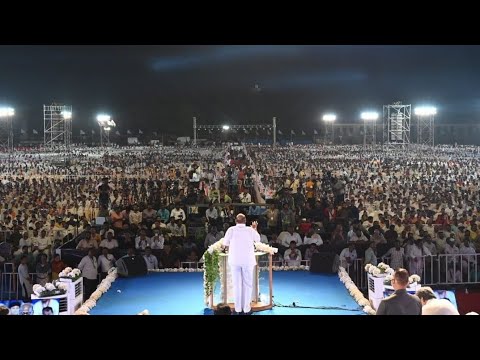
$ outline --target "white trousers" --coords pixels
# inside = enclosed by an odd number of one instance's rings
[[[230,265],[231,272],[232,276],[232,280],[234,292],[235,310],[237,312],[249,312],[251,309],[251,304],[253,288],[253,275],[254,265],[241,265],[243,266]]]

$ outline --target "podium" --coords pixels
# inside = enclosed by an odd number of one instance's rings
[[[273,283],[272,260],[272,255],[268,254],[269,294],[268,299],[262,301],[259,291],[260,287],[259,280],[259,257],[266,254],[265,252],[255,252],[256,262],[253,273],[253,281],[252,294],[251,311],[256,312],[266,310],[273,308]],[[220,253],[219,258],[221,295],[220,296],[221,302],[229,305],[232,310],[234,309],[234,296],[231,272],[228,263],[228,254]],[[213,292],[210,296],[210,308],[214,309],[217,307],[214,303],[214,295]]]

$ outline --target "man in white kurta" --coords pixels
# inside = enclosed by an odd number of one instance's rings
[[[227,231],[224,238],[223,245],[229,248],[229,252],[228,261],[232,275],[232,279],[234,291],[235,307],[235,311],[239,313],[243,312],[248,314],[251,310],[251,306],[253,283],[253,271],[256,264],[254,242],[261,242],[260,236],[256,230],[257,223],[253,222],[251,227],[246,227],[246,215],[239,213],[236,218],[236,226],[230,227]]]

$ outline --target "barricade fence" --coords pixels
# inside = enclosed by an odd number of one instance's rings
[[[403,260],[403,267],[408,270],[410,274],[415,274],[419,275],[421,279],[420,284],[428,286],[435,286],[439,285],[448,286],[475,284],[480,284],[480,269],[478,265],[478,261],[480,254],[442,254],[431,256],[423,256],[415,259],[407,258]],[[367,289],[367,275],[364,260],[360,258],[355,260],[351,265],[347,266],[347,271],[358,288],[363,289]],[[377,259],[378,263],[383,262],[390,265],[390,258],[382,257]]]

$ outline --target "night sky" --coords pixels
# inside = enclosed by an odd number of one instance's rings
[[[74,131],[96,127],[95,115],[102,111],[111,114],[120,129],[162,130],[180,135],[191,135],[192,116],[197,116],[198,124],[243,124],[270,123],[273,116],[277,116],[279,129],[294,129],[310,131],[320,127],[321,113],[330,110],[335,111],[339,122],[350,123],[359,122],[359,113],[365,109],[382,110],[382,106],[397,101],[414,105],[429,103],[438,107],[437,121],[444,123],[469,122],[477,121],[480,111],[480,46],[363,46],[359,45],[321,46],[239,45],[231,46],[81,46],[0,46],[0,103],[16,108],[15,127],[43,131],[43,104],[50,104],[54,101],[72,106],[74,114]]]

